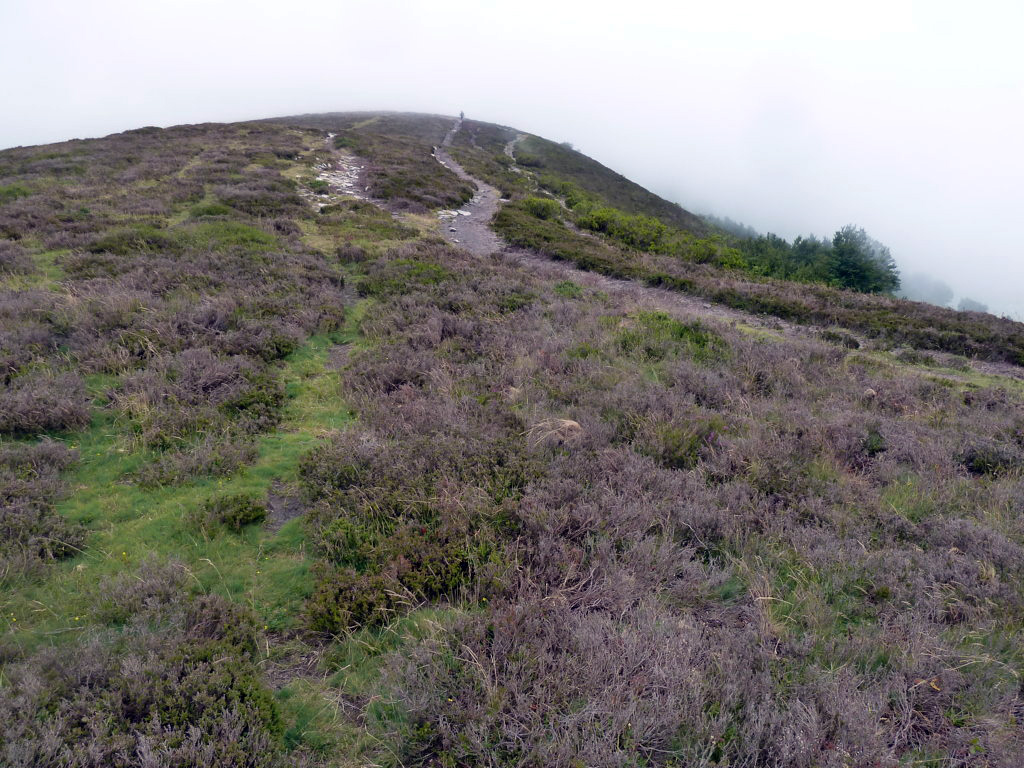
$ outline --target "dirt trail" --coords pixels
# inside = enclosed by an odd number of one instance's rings
[[[497,189],[467,173],[446,151],[462,127],[463,120],[459,117],[446,135],[441,146],[435,149],[435,158],[462,178],[476,185],[479,193],[460,212],[441,212],[446,238],[479,255],[499,255],[503,260],[529,267],[532,272],[561,277],[610,293],[627,296],[640,307],[694,314],[729,324],[738,323],[789,335],[801,334],[806,330],[774,318],[757,316],[711,303],[682,293],[656,288],[632,281],[616,279],[582,270],[567,262],[556,261],[543,256],[507,245],[489,227],[490,219],[496,211],[501,198]],[[515,161],[515,148],[528,135],[519,134],[505,144],[504,154]],[[514,165],[511,170],[521,174],[523,170]]]
[[[511,140],[505,145],[504,150],[505,155],[509,157],[513,162],[516,160],[515,155],[515,147],[528,136],[525,134],[518,134],[515,138]],[[512,166],[511,170],[517,173],[522,173],[522,169],[518,168],[518,166]]]
[[[462,126],[462,119],[458,118],[440,146],[435,148],[434,155],[438,161],[462,179],[470,182],[476,186],[477,192],[469,202],[459,209],[440,212],[442,234],[446,239],[479,256],[487,256],[503,249],[505,243],[490,229],[489,222],[498,209],[500,194],[496,188],[468,174],[457,161],[452,158],[447,149]]]

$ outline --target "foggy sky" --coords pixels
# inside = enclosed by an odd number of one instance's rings
[[[1017,229],[1024,210],[1024,56],[1017,40],[1024,25],[1024,4],[1013,2],[641,2],[314,0],[291,2],[256,0],[0,0],[0,148],[96,136],[147,125],[250,119],[306,112],[384,109],[453,113],[514,126],[575,147],[688,209],[724,216],[788,237],[811,232],[826,236],[852,221],[888,245],[905,273],[926,271],[997,311],[1024,317],[1024,250]]]

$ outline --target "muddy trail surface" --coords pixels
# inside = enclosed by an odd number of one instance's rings
[[[448,151],[455,136],[462,128],[462,118],[455,121],[440,147],[435,147],[434,156],[438,161],[462,179],[476,185],[477,191],[471,200],[459,209],[439,212],[442,234],[447,240],[479,256],[487,256],[503,249],[506,245],[491,229],[489,225],[492,218],[497,211],[501,195],[496,188],[468,174]]]

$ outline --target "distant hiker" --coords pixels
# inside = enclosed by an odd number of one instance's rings
[[[460,121],[464,119],[464,111],[460,111]]]

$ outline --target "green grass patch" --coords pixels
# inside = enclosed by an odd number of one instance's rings
[[[189,211],[189,215],[195,219],[212,217],[229,216],[235,214],[235,210],[228,206],[218,202],[212,201],[206,201],[193,206]]]
[[[266,251],[278,245],[277,238],[261,229],[236,221],[208,221],[190,227],[186,230],[189,238],[195,247],[218,251],[236,248],[259,252]]]
[[[640,312],[633,316],[633,323],[619,332],[616,343],[623,354],[646,361],[658,362],[675,353],[683,353],[698,361],[705,362],[720,358],[726,353],[728,347],[720,337],[698,321],[684,323],[663,312]]]
[[[14,183],[7,185],[0,185],[0,204],[8,203],[21,198],[26,197],[32,194],[31,190],[22,184]]]
[[[252,608],[268,629],[286,629],[295,626],[313,583],[300,520],[293,520],[276,532],[252,524],[231,535],[206,535],[189,524],[186,516],[212,500],[228,496],[264,497],[273,480],[293,481],[299,459],[327,433],[344,427],[352,416],[339,395],[337,373],[328,365],[333,347],[352,338],[350,331],[340,335],[314,337],[284,361],[282,375],[288,396],[281,425],[275,431],[258,437],[258,460],[227,478],[203,478],[182,486],[144,488],[126,481],[152,454],[126,449],[130,442],[111,414],[98,409],[91,427],[70,442],[82,457],[68,480],[73,494],[58,505],[59,511],[73,521],[83,522],[93,530],[82,555],[52,567],[45,578],[4,597],[0,603],[0,628],[13,628],[26,646],[69,638],[87,624],[90,608],[104,579],[135,568],[150,557],[181,559],[190,570],[197,589],[221,593]],[[111,377],[91,377],[89,386],[98,395],[110,387]]]

